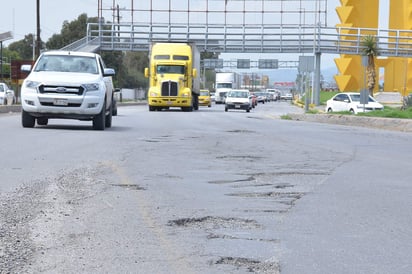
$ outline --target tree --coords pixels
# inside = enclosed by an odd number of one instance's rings
[[[376,83],[376,77],[375,58],[379,55],[376,37],[372,35],[368,35],[364,37],[363,38],[361,42],[362,50],[362,51],[365,56],[367,56],[368,62],[366,69],[367,81],[367,86],[369,90],[369,94],[373,97],[373,91],[375,87]]]
[[[82,13],[84,14],[79,15],[77,19],[70,22],[64,20],[60,34],[55,34],[51,37],[49,39],[46,44],[46,48],[50,50],[51,49],[59,49],[72,43],[79,40],[87,35],[87,23],[97,23],[99,18],[95,17],[88,18],[86,13]]]
[[[16,52],[20,60],[21,59],[28,60],[32,60],[33,58],[33,47],[35,42],[34,35],[32,34],[28,34],[26,35],[25,35],[24,39],[12,43],[8,46],[8,50],[12,52]]]
[[[126,88],[135,88],[142,87],[144,88],[148,86],[148,79],[144,77],[144,68],[149,66],[148,52],[124,52],[123,60],[120,73],[118,73],[119,85]]]
[[[203,69],[200,73],[202,78],[201,88],[207,89],[210,91],[215,91],[215,86],[214,88],[216,74],[215,69],[210,69],[203,67]],[[201,60],[208,59],[218,59],[220,54],[221,53],[213,52],[208,52],[204,51],[200,53],[201,59]]]

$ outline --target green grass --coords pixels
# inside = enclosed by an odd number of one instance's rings
[[[322,105],[326,105],[326,101],[330,99],[335,95],[338,93],[340,93],[339,91],[333,92],[329,92],[321,91],[320,94],[320,104]]]
[[[292,120],[292,117],[288,115],[282,115],[279,117],[283,120]]]
[[[358,113],[359,116],[376,117],[393,118],[408,119],[412,119],[412,107],[409,108],[405,110],[401,110],[400,108],[394,108],[386,106],[385,106],[384,110],[380,111],[374,111],[362,113]]]

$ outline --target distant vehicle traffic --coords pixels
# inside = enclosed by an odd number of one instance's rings
[[[289,91],[281,91],[280,96],[280,100],[293,100],[293,94]]]
[[[360,112],[366,112],[374,110],[383,110],[384,106],[378,102],[372,97],[368,96],[368,104],[361,104],[360,102],[361,96],[360,98],[360,93],[338,93],[327,101],[325,111],[328,112],[333,112],[348,111],[356,114]]]
[[[280,94],[281,94],[280,90],[276,89],[266,89],[266,92],[270,93],[273,101],[281,100],[280,99]]]
[[[233,109],[246,110],[246,112],[250,112],[252,108],[252,97],[249,91],[250,90],[238,89],[234,89],[227,93],[227,95],[225,103],[225,109],[226,113],[229,109]]]
[[[201,89],[200,91],[199,100],[199,106],[204,106],[211,107],[211,102],[212,102],[209,90],[205,89]]]
[[[253,93],[251,91],[250,96],[251,94],[252,104],[252,108],[254,108],[258,105],[257,96]]]
[[[216,73],[215,88],[215,103],[218,104],[224,104],[225,102],[226,96],[229,91],[233,89],[239,89],[241,85],[241,75],[237,73],[233,72],[218,72],[220,73]]]
[[[8,102],[8,100],[10,100],[9,104],[13,104],[17,102],[16,98],[14,90],[13,90],[5,83],[1,82],[0,85],[0,104],[6,105]]]
[[[267,96],[265,92],[260,91],[257,91],[253,93],[255,94],[257,98],[257,102],[259,103],[263,103],[264,104],[266,102],[268,102]]]
[[[211,92],[210,94],[211,98],[211,101],[214,102],[215,102],[215,92]]]
[[[117,88],[114,90],[113,103],[113,107],[112,114],[113,116],[117,116],[118,113],[117,102],[120,101],[121,95],[122,97],[121,93],[121,89]]]

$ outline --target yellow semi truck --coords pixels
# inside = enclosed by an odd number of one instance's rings
[[[148,103],[149,107],[149,111],[168,109],[171,107],[179,107],[184,111],[198,110],[199,106],[200,82],[200,78],[198,74],[200,70],[200,53],[195,44],[187,43],[156,43],[151,44],[150,54],[150,67],[145,69],[145,77],[149,78]]]

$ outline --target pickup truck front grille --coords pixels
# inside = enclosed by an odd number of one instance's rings
[[[178,86],[177,82],[167,81],[165,82],[163,82],[161,88],[161,95],[164,96],[177,96],[178,92]]]
[[[61,94],[80,95],[78,96],[83,95],[84,91],[84,88],[80,86],[62,86],[44,85],[40,85],[38,91],[42,94]]]
[[[82,105],[79,103],[69,103],[66,105],[60,105],[57,107],[79,107]],[[41,102],[39,103],[43,106],[50,106],[55,107],[57,106],[53,103],[51,102]]]

